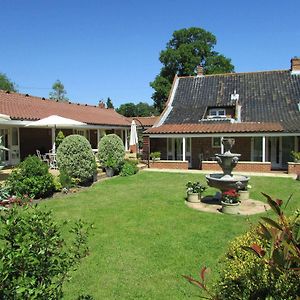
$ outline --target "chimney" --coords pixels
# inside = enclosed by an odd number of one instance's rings
[[[296,74],[300,75],[300,59],[299,57],[295,57],[291,59],[291,74]]]
[[[98,106],[99,108],[104,109],[105,109],[105,103],[101,100],[100,99]]]
[[[203,67],[200,65],[198,65],[197,68],[197,77],[203,77],[204,76],[203,73]]]

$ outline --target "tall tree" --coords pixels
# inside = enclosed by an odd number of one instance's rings
[[[2,73],[0,73],[0,89],[3,90],[13,92],[17,92],[17,89],[15,83],[10,80],[7,76],[6,74]]]
[[[131,103],[127,103],[120,105],[120,106],[116,111],[120,114],[121,114],[127,117],[135,117],[136,115],[136,108],[135,104],[130,102]]]
[[[60,80],[56,80],[56,81],[52,86],[53,92],[52,90],[49,94],[49,98],[55,100],[57,100],[61,102],[65,102],[69,100],[68,99],[66,96],[67,93],[64,87],[64,86]]]
[[[114,106],[112,100],[108,97],[106,102],[106,106],[107,108],[111,108],[114,109]]]
[[[167,44],[166,49],[160,52],[160,61],[163,65],[160,72],[155,79],[150,85],[155,91],[152,96],[154,102],[154,106],[160,111],[162,111],[169,94],[174,76],[177,74],[180,76],[194,75],[196,67],[200,64],[204,67],[204,74],[212,74],[233,72],[235,67],[231,64],[231,60],[213,50],[213,49],[216,44],[216,37],[211,33],[201,28],[192,27],[190,28],[174,31],[171,39]]]

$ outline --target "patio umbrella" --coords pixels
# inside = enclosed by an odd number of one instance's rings
[[[134,120],[132,120],[130,132],[130,140],[129,145],[134,147],[129,147],[132,149],[133,148],[135,151],[136,153],[137,148],[136,146],[138,142],[138,137],[137,133],[136,124]]]
[[[34,121],[27,124],[26,127],[48,127],[52,128],[52,145],[53,143],[52,151],[55,152],[55,133],[56,127],[65,128],[69,128],[74,126],[78,126],[87,125],[86,123],[80,122],[72,119],[66,118],[56,115],[51,115],[48,117],[44,118],[37,121]]]

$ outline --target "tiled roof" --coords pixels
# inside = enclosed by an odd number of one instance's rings
[[[284,127],[279,123],[253,123],[247,122],[245,123],[221,123],[203,124],[205,123],[197,124],[165,124],[158,127],[153,127],[149,129],[144,133],[149,134],[167,134],[188,133],[193,134],[200,133],[204,134],[211,133],[243,133],[266,132],[282,132]]]
[[[300,128],[300,112],[297,105],[300,101],[300,75],[291,75],[291,71],[285,70],[281,71],[254,72],[252,73],[237,73],[218,75],[211,75],[200,77],[182,77],[178,78],[178,86],[175,93],[172,105],[173,107],[163,124],[194,124],[201,123],[207,107],[231,106],[231,96],[235,89],[239,97],[239,102],[241,106],[241,121],[244,122],[281,123],[285,132],[299,132]]]
[[[158,116],[153,116],[149,117],[131,117],[127,119],[133,120],[137,120],[136,125],[139,126],[142,124],[145,127],[152,127],[158,118]]]
[[[121,126],[130,126],[130,122],[123,116],[119,114],[112,109],[108,109],[87,105],[58,102],[52,100],[15,93],[8,93],[0,90],[0,113],[8,115],[13,119],[18,120],[36,120],[44,118],[51,115],[57,115],[90,124],[100,125]]]

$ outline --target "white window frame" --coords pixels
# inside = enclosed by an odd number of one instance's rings
[[[211,108],[213,109],[209,109],[209,113],[208,118],[226,118],[226,109],[222,108]]]

